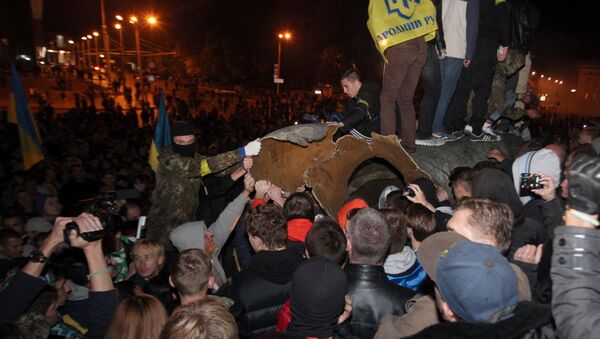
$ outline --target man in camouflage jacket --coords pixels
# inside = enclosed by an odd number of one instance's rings
[[[209,157],[203,156],[195,152],[196,145],[192,127],[186,122],[179,121],[173,124],[171,130],[174,144],[166,146],[160,150],[158,155],[159,165],[156,175],[156,186],[154,202],[148,214],[146,224],[146,236],[156,239],[167,248],[172,248],[169,242],[169,234],[173,229],[182,224],[195,220],[196,210],[199,204],[198,193],[202,185],[202,177],[214,173],[220,172],[241,161],[244,157],[256,155],[260,152],[260,141],[256,140],[251,142],[243,148]]]

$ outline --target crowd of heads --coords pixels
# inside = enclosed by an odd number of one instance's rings
[[[590,124],[566,139],[547,135],[522,145],[514,158],[497,152],[473,166],[454,167],[449,176],[450,199],[438,199],[445,185],[423,177],[407,184],[413,195],[397,187],[384,190],[379,206],[369,206],[362,198],[350,197],[334,218],[325,214],[309,191],[293,193],[281,204],[268,196],[260,203],[246,206],[227,245],[215,243],[219,250],[210,249],[211,231],[204,231],[202,245],[177,252],[140,233],[139,220],[154,202],[155,175],[146,161],[152,131],[148,121],[138,121],[137,112],[109,105],[100,113],[82,106],[56,116],[48,107],[37,116],[44,140],[46,160],[29,171],[21,170],[16,130],[2,121],[0,125],[2,227],[0,231],[0,278],[7,283],[28,261],[28,255],[40,249],[62,216],[74,216],[89,210],[93,201],[104,193],[128,189],[138,190],[140,197],[117,202],[119,213],[99,217],[112,224],[101,244],[120,301],[104,334],[108,338],[219,338],[252,337],[278,329],[296,337],[326,337],[347,334],[372,337],[385,316],[400,316],[408,312],[403,303],[419,294],[432,296],[444,321],[493,324],[511,317],[521,301],[542,295],[520,270],[524,267],[517,258],[523,246],[545,244],[554,225],[548,225],[539,202],[557,199],[559,206],[578,207],[593,215],[593,203],[579,205],[570,199],[569,166],[586,156],[597,160],[598,126]],[[276,128],[293,122],[312,99],[259,97],[217,96],[205,93],[184,101],[172,96],[166,101],[177,102],[175,115],[190,118],[200,154],[212,155],[234,148]],[[66,246],[52,255],[42,276],[48,284],[16,324],[2,322],[2,332],[25,334],[35,316],[42,315],[49,324],[43,333],[80,332],[90,323],[78,308],[90,293],[90,268],[82,251]],[[538,191],[520,192],[523,168],[541,177],[544,184]],[[341,79],[347,94],[361,77],[354,69]],[[252,291],[259,300],[254,304],[245,304],[239,290]],[[201,100],[219,100],[219,106],[211,112],[204,111]],[[217,113],[227,105],[232,113],[226,118]],[[225,270],[225,280],[216,283],[218,270]],[[535,272],[540,276],[549,276],[549,267]],[[364,306],[364,295],[378,303]],[[382,288],[360,287],[374,281]],[[239,276],[251,271],[255,280]],[[267,309],[261,317],[249,314]],[[67,315],[75,322],[64,321]]]

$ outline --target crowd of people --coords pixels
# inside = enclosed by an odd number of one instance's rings
[[[409,39],[399,31],[373,34],[387,64],[381,93],[377,84],[363,82],[356,67],[343,73],[340,84],[347,97],[339,111],[336,100],[298,93],[275,96],[266,91],[221,93],[200,87],[198,78],[173,76],[161,84],[136,83],[131,87],[120,77],[107,90],[92,86],[74,96],[74,108],[57,115],[47,97],[39,96],[40,108],[35,116],[44,147],[44,160],[25,172],[21,158],[17,128],[0,116],[0,337],[5,338],[457,338],[594,338],[600,331],[599,301],[600,123],[538,114],[526,84],[530,66],[528,40],[503,29],[526,9],[509,9],[504,1],[421,1],[415,15],[444,26],[424,25]],[[472,141],[499,141],[502,133],[515,133],[524,139],[514,156],[494,148],[475,165],[455,167],[448,177],[448,186],[425,177],[383,189],[375,207],[358,197],[349,196],[336,215],[327,215],[306,186],[288,194],[267,179],[256,180],[252,175],[255,158],[262,150],[261,135],[298,122],[328,123],[338,129],[333,140],[345,135],[370,141],[372,131],[397,136],[407,153],[415,152],[417,146],[440,146],[469,134]],[[155,114],[164,93],[172,123],[170,144],[159,150],[156,173],[148,163]],[[417,113],[411,102],[420,77],[424,93]],[[372,33],[382,27],[370,20]],[[520,28],[533,31],[535,23]]]
[[[538,137],[522,144],[513,160],[497,149],[472,167],[456,167],[449,176],[451,193],[425,177],[401,187],[384,188],[377,206],[370,206],[362,199],[350,196],[336,216],[327,216],[305,186],[289,196],[269,181],[252,179],[253,157],[261,152],[261,142],[253,139],[277,126],[257,113],[260,109],[238,104],[238,112],[227,119],[214,114],[192,110],[189,120],[172,123],[172,144],[159,151],[159,168],[155,174],[147,163],[152,129],[148,123],[139,127],[138,117],[107,106],[100,114],[80,107],[59,115],[44,107],[36,116],[44,139],[46,159],[29,171],[21,171],[15,126],[2,122],[2,227],[0,231],[1,331],[6,338],[142,338],[272,338],[310,338],[469,337],[502,336],[509,338],[592,337],[596,331],[592,300],[597,299],[597,238],[600,162],[597,151],[600,129],[593,121],[582,128],[579,121],[566,131],[546,125],[531,128]],[[176,100],[187,106],[187,100],[173,98],[169,107],[178,115]]]

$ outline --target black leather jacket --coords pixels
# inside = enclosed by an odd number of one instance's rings
[[[345,269],[348,281],[348,292],[352,299],[352,304],[353,308],[350,323],[352,330],[352,335],[365,339],[372,338],[375,334],[381,321],[388,315],[402,315],[406,313],[405,308],[405,303],[415,294],[411,290],[395,284],[387,279],[383,266],[348,264]]]

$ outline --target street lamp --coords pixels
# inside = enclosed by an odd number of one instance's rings
[[[70,45],[70,55],[69,62],[70,66],[75,60],[75,64],[77,67],[77,47],[72,39],[70,39],[66,42]]]
[[[109,83],[111,82],[111,67],[110,46],[110,39],[108,31],[108,27],[106,22],[105,5],[105,0],[100,0],[101,10],[101,28],[103,40],[104,53],[106,54],[106,77]]]
[[[276,93],[278,96],[280,92],[280,88],[281,76],[280,78],[281,70],[281,61],[282,45],[282,41],[285,40],[289,41],[291,38],[291,33],[289,32],[283,32],[278,34],[278,52],[277,63],[275,68],[276,86]]]
[[[92,63],[91,56],[91,42],[92,36],[88,34],[86,37],[87,49],[87,59],[88,67],[91,67]]]
[[[100,63],[99,58],[98,39],[98,38],[100,34],[96,31],[95,31],[91,34],[94,36],[94,40],[95,56],[96,65],[99,65]]]
[[[119,47],[121,55],[121,66],[123,65],[124,53],[123,34],[123,27],[120,23],[116,23],[114,26],[117,31],[118,29],[119,35]],[[116,17],[120,17],[119,15]]]
[[[129,22],[134,26],[136,46],[137,62],[137,67],[140,80],[142,82],[140,87],[141,91],[142,102],[145,98],[145,94],[143,80],[143,70],[141,56],[140,40],[139,31],[139,19],[134,14],[129,18]],[[146,22],[151,25],[157,24],[157,20],[155,16],[151,16],[147,18]]]
[[[81,62],[85,67],[89,67],[89,65],[86,60],[86,56],[85,45],[87,38],[88,37],[84,36],[82,37],[81,38],[81,58],[82,62]]]

